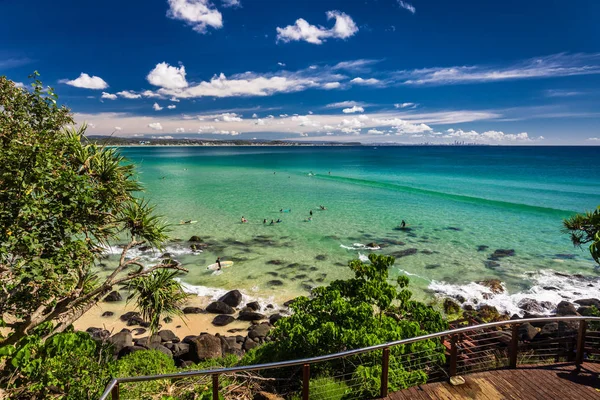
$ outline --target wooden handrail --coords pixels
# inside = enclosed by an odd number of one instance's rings
[[[207,370],[189,371],[158,375],[114,378],[110,381],[99,400],[106,400],[112,393],[112,400],[119,400],[119,383],[146,381],[164,379],[178,379],[206,375],[216,376],[218,382],[218,375],[222,374],[271,369],[303,365],[303,398],[308,399],[308,385],[310,374],[310,365],[317,363],[375,351],[416,342],[444,337],[453,338],[465,332],[481,330],[508,325],[517,327],[512,329],[511,344],[513,341],[513,337],[518,334],[518,326],[524,323],[556,322],[563,321],[580,322],[580,327],[578,332],[576,361],[583,361],[586,326],[588,321],[600,322],[600,317],[570,316],[557,317],[531,318],[516,320],[501,321],[471,326],[463,327],[455,329],[396,341],[354,350],[309,358],[264,364]],[[510,353],[511,363],[514,356],[515,368],[518,346],[516,351]],[[452,377],[452,350],[451,352],[450,375]],[[457,355],[458,349],[456,343],[455,345]],[[455,362],[458,356],[454,356]],[[454,375],[457,372],[455,368]]]

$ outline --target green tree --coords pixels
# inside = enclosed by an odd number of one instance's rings
[[[563,221],[565,231],[570,234],[571,240],[574,246],[580,247],[586,244],[590,243],[589,248],[590,254],[597,263],[600,264],[600,205],[596,210],[587,212],[584,214],[577,214]]]
[[[447,324],[442,315],[431,307],[411,299],[412,294],[407,288],[409,279],[401,275],[394,283],[389,281],[388,271],[395,261],[393,257],[371,254],[368,263],[354,260],[348,264],[356,276],[348,280],[337,280],[327,286],[315,288],[310,298],[300,297],[294,300],[290,306],[294,315],[278,320],[271,335],[272,341],[260,347],[246,356],[244,363],[270,362],[311,357],[350,350],[422,335],[447,329]],[[431,340],[391,348],[390,364],[398,366],[390,372],[390,388],[400,388],[424,382],[428,375],[420,368],[404,369],[413,362],[412,353],[419,353],[419,366],[424,359],[433,363],[444,361],[444,352],[439,341]],[[381,374],[381,352],[371,352],[347,359],[315,364],[310,371],[337,375],[354,373],[353,379],[374,384],[363,384],[364,396],[376,394]]]
[[[135,176],[134,166],[126,161],[116,149],[83,142],[86,125],[75,129],[72,115],[68,109],[57,104],[57,96],[51,87],[44,88],[36,73],[30,90],[18,88],[4,76],[0,77],[0,280],[2,290],[0,301],[0,323],[10,328],[9,336],[0,339],[0,346],[13,345],[43,324],[45,337],[64,330],[117,286],[146,277],[161,269],[186,271],[175,262],[167,259],[147,268],[136,258],[127,257],[131,249],[144,244],[158,248],[167,238],[165,224],[153,214],[154,210],[148,203],[133,196],[141,187]],[[127,239],[118,263],[107,276],[101,279],[93,273],[93,266],[100,260],[106,247],[122,239]]]

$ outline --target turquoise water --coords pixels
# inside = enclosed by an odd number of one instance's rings
[[[549,271],[579,273],[595,279],[600,274],[586,251],[573,248],[567,235],[561,232],[561,220],[576,212],[592,209],[600,204],[599,147],[408,147],[130,147],[122,149],[123,154],[138,165],[147,197],[173,226],[171,236],[184,241],[169,244],[168,248],[191,272],[182,279],[188,284],[208,288],[238,289],[278,300],[306,293],[310,287],[348,276],[347,260],[371,252],[392,254],[415,248],[417,253],[398,258],[392,274],[408,274],[419,297],[428,296],[433,289],[439,292],[451,291],[483,278],[501,278],[510,294],[525,293],[539,286]],[[210,245],[202,253],[190,254],[186,240],[192,235],[198,235]],[[234,266],[217,275],[205,269],[218,257],[235,261]],[[488,257],[497,249],[514,249],[515,255],[489,263]],[[373,243],[383,246],[378,250],[363,249],[355,245]],[[411,229],[406,231],[394,230],[403,218]],[[261,221],[279,218],[284,222],[272,226]],[[198,220],[195,225],[176,225],[182,220]],[[597,281],[592,281],[595,286],[581,285],[597,291]],[[281,208],[291,209],[291,213],[279,213]],[[244,225],[240,221],[242,215],[250,222]],[[319,211],[319,205],[327,206],[327,211]],[[309,210],[313,211],[312,221],[308,222]]]

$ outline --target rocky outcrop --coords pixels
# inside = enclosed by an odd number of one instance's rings
[[[224,303],[230,306],[231,307],[238,307],[240,304],[242,300],[242,295],[240,291],[238,290],[233,290],[228,292],[219,299],[219,301]]]
[[[191,339],[189,352],[191,361],[200,362],[209,359],[219,358],[223,355],[221,341],[218,337],[209,334],[203,334],[192,340]]]
[[[538,333],[539,332],[538,328],[536,328],[529,323],[524,323],[519,326],[518,331],[519,336],[520,340],[525,341],[532,341]]]
[[[446,298],[443,303],[444,312],[447,314],[456,314],[460,312],[460,305],[458,304],[454,301],[452,299]]]
[[[261,320],[266,318],[267,317],[263,314],[256,312],[249,308],[245,308],[240,311],[240,312],[238,316],[238,320],[247,321],[256,321]]]
[[[158,332],[158,333],[159,338],[160,336],[161,342],[169,342],[176,343],[180,342],[180,339],[170,330],[162,330]]]
[[[504,292],[504,288],[501,281],[498,279],[486,279],[481,281],[475,282],[477,283],[488,288],[495,294],[499,294]]]
[[[112,344],[113,348],[113,354],[118,355],[123,348],[133,346],[132,336],[130,332],[123,331],[118,333],[107,339],[108,343]]]
[[[580,299],[573,302],[581,306],[588,306],[586,307],[595,306],[599,311],[600,309],[600,300],[591,298],[592,299]]]
[[[189,306],[182,308],[182,312],[185,314],[198,314],[203,312],[203,311],[200,307],[196,307]]]
[[[578,315],[577,311],[574,305],[566,301],[562,301],[557,305],[556,310],[556,314],[560,316],[571,316]]]
[[[217,314],[233,314],[236,312],[235,311],[232,307],[225,303],[221,301],[211,302],[206,308],[206,311],[210,313]]]
[[[116,302],[121,301],[123,300],[121,294],[117,291],[112,291],[102,300],[105,302]]]
[[[216,326],[225,326],[233,322],[235,319],[233,316],[229,315],[218,315],[213,319],[212,324]]]
[[[490,255],[489,259],[492,260],[496,261],[502,258],[513,256],[515,255],[515,250],[513,249],[497,249]]]

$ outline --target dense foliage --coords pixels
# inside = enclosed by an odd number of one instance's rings
[[[402,276],[393,284],[388,281],[388,272],[394,261],[393,257],[371,254],[367,263],[355,260],[348,264],[356,276],[352,279],[334,281],[330,285],[314,289],[310,298],[304,297],[297,298],[290,306],[294,314],[278,321],[271,335],[273,341],[248,354],[244,361],[248,364],[296,359],[334,353],[417,336],[447,329],[447,324],[440,313],[425,304],[411,300],[411,292],[407,289],[408,278]],[[435,362],[441,361],[445,358],[439,341],[421,341],[407,346],[395,346],[391,348],[390,364],[398,367],[390,373],[390,390],[424,382],[428,375],[421,369],[404,370],[403,365],[411,364],[411,353],[419,352],[419,357]],[[365,397],[378,393],[381,373],[381,352],[365,353],[357,359],[316,364],[315,369],[329,373],[354,373],[353,380],[361,381]]]
[[[565,230],[569,233],[573,244],[578,247],[590,243],[589,248],[590,254],[597,263],[600,264],[600,205],[596,210],[587,212],[584,214],[577,214],[563,221]]]
[[[0,297],[0,323],[11,328],[8,337],[0,338],[0,346],[16,344],[41,324],[50,323],[49,334],[63,331],[118,284],[146,276],[159,269],[180,269],[177,263],[166,261],[146,269],[136,258],[128,259],[126,255],[130,249],[143,243],[157,247],[166,239],[165,226],[153,213],[153,208],[133,195],[141,188],[134,175],[134,166],[126,162],[116,149],[82,143],[86,127],[74,128],[72,116],[68,109],[57,104],[57,97],[52,88],[45,88],[35,75],[30,91],[20,88],[5,77],[0,77],[0,280],[3,293]],[[108,244],[118,238],[129,240],[123,251],[119,263],[107,277],[100,281],[91,270]],[[171,286],[172,291],[179,292],[179,288]]]

